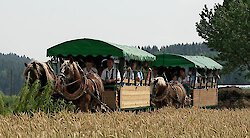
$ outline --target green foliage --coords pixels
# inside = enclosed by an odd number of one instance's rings
[[[0,114],[4,114],[5,110],[4,112],[5,107],[4,109],[4,103],[2,94],[0,92]]]
[[[71,103],[67,103],[63,100],[61,100],[53,101],[51,95],[53,92],[53,87],[52,83],[48,83],[44,88],[41,88],[40,83],[41,82],[37,81],[31,86],[28,85],[30,84],[25,84],[22,89],[20,93],[20,98],[18,103],[15,109],[15,113],[25,112],[26,113],[32,114],[35,112],[41,111],[46,113],[50,113],[57,112],[64,110],[71,110],[71,111],[75,109],[75,106]]]
[[[15,95],[9,96],[6,95],[2,92],[0,92],[0,114],[4,115],[13,113],[13,111],[16,105],[19,98],[19,97]]]
[[[222,60],[224,64],[224,68],[226,72],[230,72],[238,68],[243,71],[248,71],[249,75],[250,67],[250,53],[249,55],[250,47],[250,22],[249,24],[250,18],[250,0],[226,0],[222,5],[218,5],[220,4],[215,5],[214,10],[206,8],[206,4],[200,15],[201,17],[200,21],[196,25],[198,34],[203,38],[210,48],[214,49],[219,52],[218,59]]]

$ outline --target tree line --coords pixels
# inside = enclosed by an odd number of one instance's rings
[[[20,90],[24,83],[24,79],[23,75],[24,67],[25,69],[24,63],[29,63],[31,59],[25,56],[20,56],[13,53],[8,54],[4,54],[0,53],[0,91],[4,92],[4,94],[9,95],[13,95],[18,94]]]

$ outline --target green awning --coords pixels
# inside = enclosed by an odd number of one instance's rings
[[[85,39],[78,39],[64,42],[60,44],[54,46],[48,49],[47,50],[47,56],[70,56],[68,55],[75,56],[86,56],[90,55],[95,57],[97,56],[101,56],[105,57],[109,55],[111,55],[118,58],[123,57],[128,60],[133,60],[146,61],[152,61],[156,59],[157,58],[153,55],[143,50],[133,47],[122,45],[115,44],[102,41],[98,40],[83,38]]]
[[[208,57],[202,56],[182,56],[192,62],[196,65],[196,67],[204,68],[213,69],[222,69],[222,66],[218,63],[212,59]]]
[[[169,67],[171,66],[174,67],[178,66],[183,67],[196,67],[200,68],[217,69],[222,69],[222,66],[218,63],[210,58],[203,56],[189,56],[173,54],[158,54],[160,55],[156,55],[156,59],[157,58],[152,64],[153,66],[160,67],[160,66]]]

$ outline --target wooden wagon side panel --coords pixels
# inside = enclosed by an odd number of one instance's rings
[[[194,89],[193,92],[193,106],[201,107],[208,106],[214,106],[218,105],[218,89],[216,88],[211,88],[207,89]]]
[[[111,109],[116,109],[116,92],[111,90],[105,90],[102,94],[102,101],[108,105]]]
[[[122,109],[135,108],[146,107],[150,106],[150,88],[147,86],[125,86],[121,88],[120,95],[120,108]]]

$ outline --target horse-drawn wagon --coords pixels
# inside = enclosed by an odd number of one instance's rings
[[[219,78],[218,75],[218,71],[223,68],[222,67],[221,65],[210,58],[203,56],[188,56],[173,54],[160,54],[155,56],[158,58],[153,62],[153,66],[157,67],[158,68],[167,68],[178,69],[182,68],[186,69],[186,73],[189,78],[188,77],[189,82],[188,86],[189,86],[188,90],[190,95],[192,99],[192,105],[195,106],[199,107],[210,106],[216,106],[218,103],[218,90],[217,83]]]
[[[131,47],[123,45],[119,45],[98,40],[90,39],[77,39],[75,40],[67,41],[52,47],[47,50],[47,56],[53,57],[52,61],[56,74],[60,73],[59,68],[61,65],[62,59],[68,59],[72,58],[80,63],[90,57],[94,62],[95,66],[99,72],[100,77],[104,68],[103,61],[111,56],[114,58],[115,67],[120,71],[121,80],[118,80],[118,70],[114,71],[115,75],[115,83],[111,84],[104,84],[104,90],[100,92],[101,100],[100,102],[105,104],[113,110],[125,110],[146,109],[151,107],[152,99],[156,100],[150,88],[152,78],[156,77],[155,74],[157,68],[185,68],[189,75],[189,83],[187,88],[187,94],[192,96],[192,105],[200,107],[207,106],[216,106],[218,103],[218,90],[217,86],[218,74],[218,70],[222,69],[222,66],[210,58],[203,56],[189,56],[170,54],[161,54],[156,56],[135,47]],[[147,67],[145,68],[146,72],[143,72],[144,76],[138,83],[137,79],[130,79],[124,78],[125,72],[129,70],[129,61],[140,63],[149,63],[154,67],[153,71]],[[83,95],[79,92],[83,90],[86,94],[86,90],[79,83],[80,88],[70,93],[63,93],[64,97],[69,100],[75,100]],[[78,81],[83,79],[80,78],[63,85],[64,86],[74,85]],[[172,88],[175,93],[175,98],[176,96],[179,102],[180,96],[174,88]],[[98,97],[98,94],[91,96]],[[168,80],[165,75],[165,80]],[[112,71],[112,77],[113,75],[113,69]],[[209,70],[211,74],[208,74]],[[63,77],[65,78],[65,73]],[[158,75],[162,73],[158,73]],[[93,80],[91,80],[92,84]]]
[[[127,61],[148,62],[154,61],[156,58],[155,56],[147,52],[134,47],[119,45],[98,40],[90,39],[76,39],[78,40],[73,40],[62,43],[52,47],[47,50],[47,56],[53,57],[53,61],[52,61],[54,69],[58,74],[60,69],[58,69],[60,65],[61,59],[67,59],[70,57],[72,57],[79,62],[86,59],[86,57],[91,56],[96,66],[95,66],[98,70],[104,70],[103,69],[102,61],[110,56],[114,57],[115,59],[114,61],[116,66],[122,75],[126,71]],[[150,107],[150,89],[149,87],[150,81],[142,80],[139,85],[137,81],[132,82],[132,80],[122,78],[121,80],[111,85],[109,84],[104,84],[104,92],[100,93],[101,97],[101,101],[109,106],[113,110],[125,110],[142,108],[146,108]],[[66,99],[73,99],[64,95]],[[117,77],[117,71],[115,71],[116,75]],[[99,73],[101,77],[101,71]],[[72,93],[67,95],[73,95]]]

